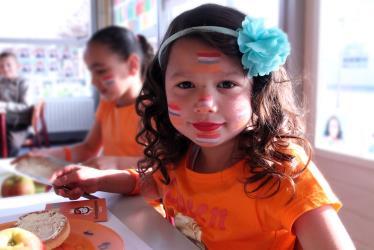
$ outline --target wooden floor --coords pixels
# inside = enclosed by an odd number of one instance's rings
[[[321,171],[329,182],[331,186],[343,203],[343,208],[340,210],[339,215],[355,243],[358,250],[374,250],[374,163],[372,167],[365,166],[367,167],[357,165],[343,161],[333,160],[322,157],[316,157],[314,160]]]

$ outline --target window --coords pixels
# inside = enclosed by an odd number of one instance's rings
[[[347,0],[332,0],[330,1],[320,1],[320,19],[318,71],[317,104],[315,134],[315,144],[317,148],[366,159],[374,160],[374,120],[373,111],[369,111],[374,105],[374,34],[371,27],[372,11],[374,7],[374,1],[368,0],[358,0],[354,2]]]
[[[59,0],[55,1],[45,0],[14,0],[10,1],[2,1],[0,11],[0,51],[8,50],[14,52],[17,56],[21,65],[21,74],[31,82],[42,98],[55,97],[88,96],[92,96],[92,91],[87,72],[83,62],[83,53],[85,44],[92,32],[92,21],[91,0]]]

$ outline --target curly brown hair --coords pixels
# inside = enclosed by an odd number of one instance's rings
[[[244,180],[244,190],[248,196],[267,197],[274,195],[279,189],[281,181],[285,179],[290,181],[293,187],[296,179],[309,163],[310,157],[310,147],[308,141],[303,138],[303,131],[302,114],[295,101],[292,83],[283,67],[277,71],[264,76],[253,77],[251,105],[253,110],[252,123],[250,129],[243,130],[239,135],[239,147],[240,155],[244,155],[247,162],[247,167],[252,174]],[[148,70],[143,88],[137,100],[137,111],[142,119],[142,129],[137,136],[137,141],[145,147],[144,153],[145,157],[138,162],[138,171],[143,174],[160,170],[165,184],[170,184],[167,164],[179,162],[186,153],[192,142],[174,128],[169,119],[165,87],[165,74],[171,48],[174,44],[170,44],[163,52],[160,63],[155,56]],[[191,27],[205,25],[226,27],[235,30],[240,27],[245,15],[234,9],[212,4],[206,4],[183,13],[173,20],[166,33],[164,40],[179,31]],[[242,55],[239,50],[236,38],[219,33],[209,32],[195,32],[185,36],[196,38],[203,42],[240,62]],[[287,151],[291,142],[308,149],[309,159],[305,166],[294,171],[290,171],[294,155]],[[272,187],[263,195],[257,195],[258,191],[266,185]],[[243,73],[247,73],[243,68]]]

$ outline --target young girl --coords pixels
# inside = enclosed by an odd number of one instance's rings
[[[146,68],[153,56],[153,49],[142,36],[137,36],[127,29],[115,26],[111,26],[100,30],[95,33],[88,42],[84,57],[85,62],[91,74],[93,84],[99,93],[101,98],[96,114],[96,119],[91,129],[83,142],[69,147],[61,147],[37,151],[32,153],[32,155],[50,155],[73,162],[83,162],[87,165],[99,168],[118,168],[131,166],[135,166],[138,159],[142,154],[142,148],[135,142],[135,137],[138,131],[139,119],[136,113],[134,104],[135,100],[141,89]],[[96,157],[101,149],[104,156]]]
[[[151,190],[155,198],[158,194],[162,199],[167,217],[182,232],[203,248],[214,249],[294,249],[298,240],[303,249],[355,249],[336,212],[342,206],[316,167],[309,161],[310,157],[305,154],[304,147],[310,153],[307,141],[303,138],[299,112],[295,105],[290,80],[282,67],[290,50],[286,35],[278,29],[266,29],[261,20],[253,19],[232,8],[209,4],[184,12],[172,22],[149,71],[141,93],[137,100],[137,110],[142,117],[143,127],[137,138],[145,147],[145,158],[138,163],[139,171],[146,181],[149,196]],[[61,195],[75,199],[85,191],[91,192],[99,190],[132,194],[139,190],[138,176],[128,171],[113,176],[99,170],[78,166],[69,166],[54,175],[56,186],[67,185],[73,188],[71,193],[56,191]]]

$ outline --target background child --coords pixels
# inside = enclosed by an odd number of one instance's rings
[[[152,63],[141,93],[137,100],[137,108],[142,117],[143,127],[137,138],[145,147],[145,158],[139,162],[138,167],[153,195],[161,197],[167,216],[177,228],[203,248],[214,249],[295,249],[296,237],[303,249],[355,249],[352,242],[336,212],[342,206],[317,168],[311,163],[303,148],[308,149],[308,143],[303,137],[299,111],[295,104],[291,82],[282,66],[291,50],[286,35],[278,29],[266,29],[261,20],[248,17],[236,10],[218,5],[207,4],[182,13],[171,23],[158,52],[158,57]],[[110,175],[98,170],[72,165],[54,174],[55,186],[68,185],[74,189],[70,194],[58,189],[58,194],[75,199],[85,191],[91,192],[99,190],[112,192],[135,193],[139,187],[138,177],[129,171],[116,175]]]
[[[20,66],[17,60],[16,55],[10,52],[2,52],[0,55],[0,111],[6,113],[7,141],[8,155],[12,157],[16,156],[21,146],[24,142],[27,136],[27,130],[31,123],[32,111],[33,111],[32,107],[33,101],[31,92],[26,80],[19,76],[19,70]]]
[[[94,123],[88,134],[83,142],[67,147],[60,147],[35,151],[30,155],[47,155],[73,162],[83,162],[87,165],[99,168],[117,168],[135,166],[139,158],[142,154],[142,148],[136,143],[135,138],[138,131],[139,119],[135,111],[134,102],[142,86],[144,74],[148,64],[153,57],[153,50],[146,40],[143,36],[137,36],[130,31],[124,28],[114,26],[110,26],[96,32],[88,42],[84,57],[85,62],[90,72],[92,79],[92,83],[100,94],[101,99],[96,114],[96,118]],[[102,149],[102,156],[97,155]]]
[[[332,116],[327,120],[324,133],[324,136],[333,142],[335,141],[342,140],[343,138],[343,132],[341,127],[341,123],[337,116]]]

